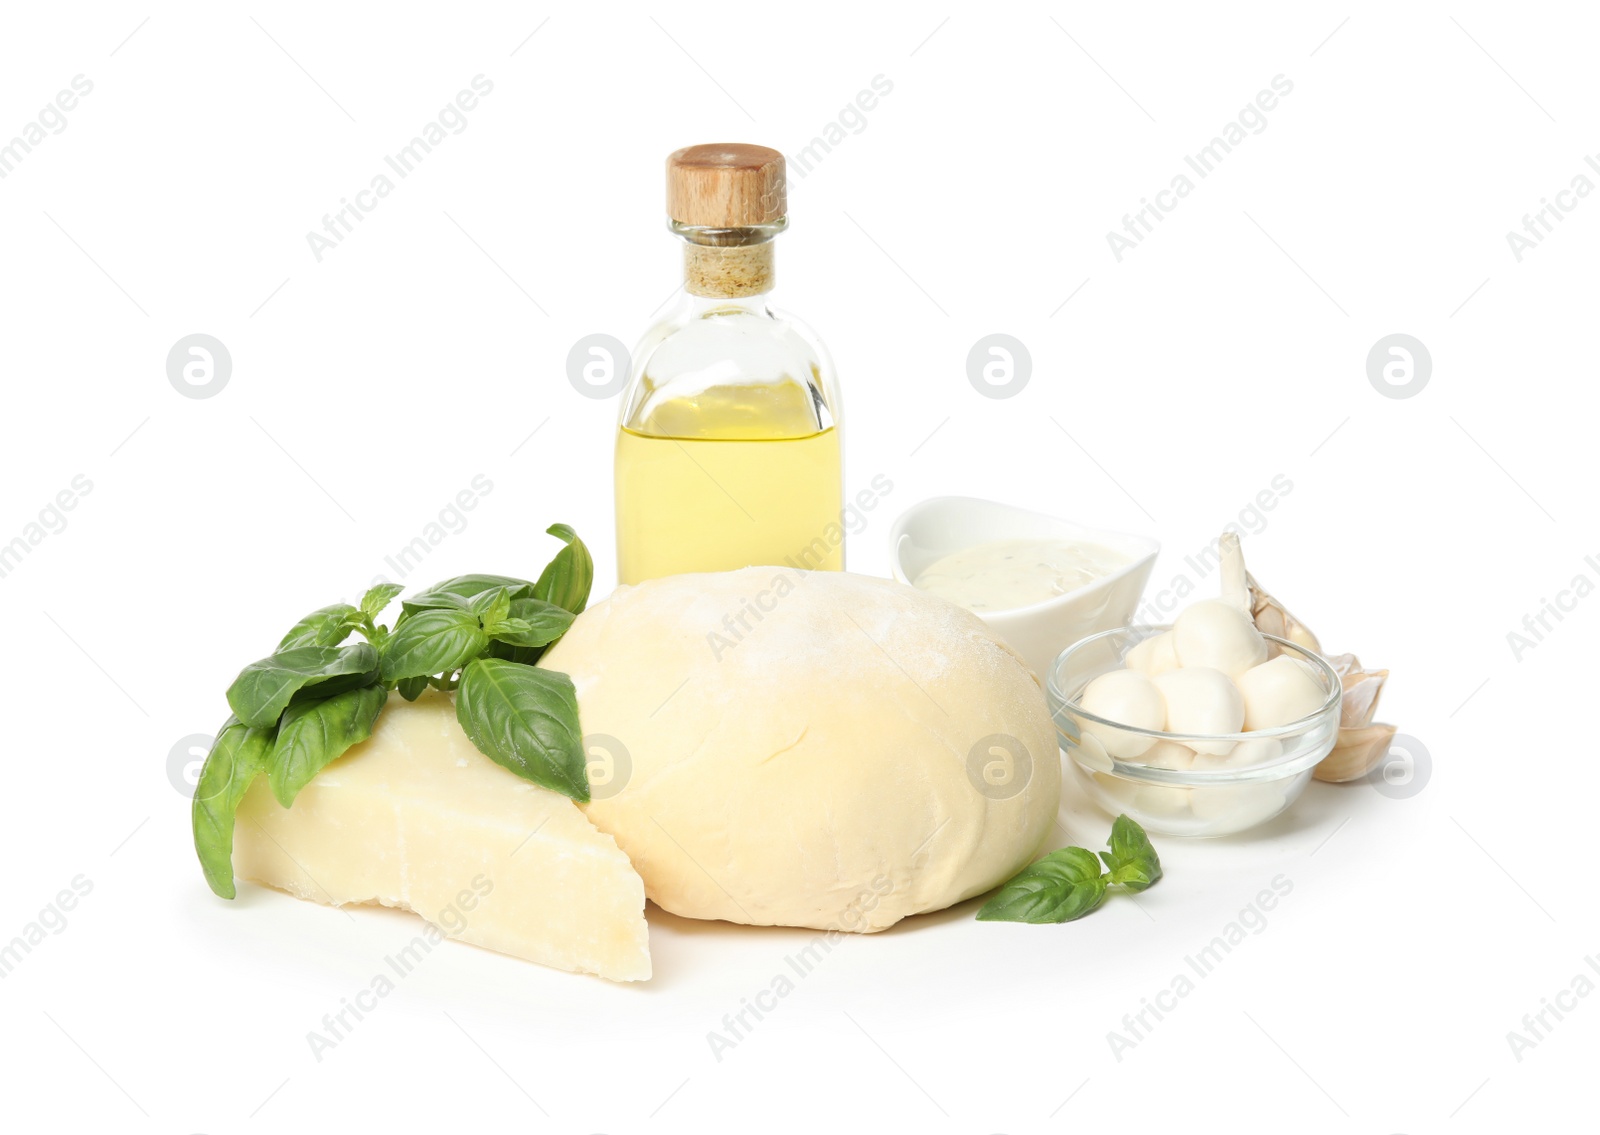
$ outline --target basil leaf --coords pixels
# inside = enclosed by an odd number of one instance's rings
[[[355,608],[342,602],[321,608],[300,620],[285,635],[276,648],[276,653],[309,646],[336,646],[344,641],[354,627],[351,617],[358,613]]]
[[[1122,885],[1132,892],[1143,891],[1162,878],[1162,869],[1156,852],[1143,828],[1124,813],[1114,821],[1109,842],[1110,852],[1101,854],[1111,872],[1111,882]]]
[[[486,626],[487,633],[495,640],[519,647],[544,647],[562,637],[576,617],[573,613],[557,605],[537,599],[512,599],[510,606],[510,619],[497,626]]]
[[[475,615],[468,611],[453,609],[434,609],[422,611],[400,622],[385,643],[380,671],[383,680],[390,683],[401,679],[442,673],[461,667],[481,653],[488,640]]]
[[[534,587],[532,596],[559,606],[575,614],[581,613],[584,609],[592,587],[594,570],[592,558],[588,550],[570,526],[558,523],[547,529],[547,533],[563,540],[566,544],[544,569]]]
[[[429,609],[466,609],[475,596],[498,587],[506,587],[513,599],[533,596],[535,584],[529,581],[506,576],[486,574],[469,574],[448,579],[403,600],[403,609],[410,614]]]
[[[1004,885],[977,913],[978,920],[1035,923],[1059,923],[1077,919],[1093,911],[1106,898],[1107,880],[1096,857],[1085,849],[1068,847],[1052,852],[1023,870]]]
[[[378,653],[372,646],[362,643],[347,647],[307,646],[280,652],[244,667],[227,692],[227,699],[235,715],[247,726],[267,729],[276,722],[297,691],[335,677],[370,673],[378,669]]]
[[[537,663],[543,652],[543,647],[522,647],[496,640],[490,642],[482,657],[506,660],[532,666]]]
[[[373,684],[379,680],[379,675],[376,665],[371,670],[332,677],[304,687],[294,693],[289,703],[291,707],[302,702],[329,697],[354,689]]]
[[[427,676],[415,676],[399,680],[396,684],[396,690],[409,702],[414,702],[429,685]]]
[[[375,619],[404,589],[403,585],[386,583],[375,585],[366,592],[360,602],[360,612],[369,619]]]
[[[504,620],[510,615],[511,598],[510,591],[502,586],[480,593],[469,602],[468,609],[477,615],[486,628]]]
[[[264,768],[273,739],[273,730],[248,727],[231,716],[217,737],[201,771],[192,805],[192,823],[195,848],[208,884],[214,893],[226,899],[233,899],[236,893],[231,860],[236,811],[251,783]]]
[[[274,795],[283,807],[289,808],[300,790],[322,769],[355,744],[369,737],[376,717],[387,700],[387,691],[382,685],[370,685],[327,698],[293,705],[285,713],[268,759],[269,782]]]
[[[585,752],[582,745],[576,696],[571,679],[565,674],[495,658],[481,658],[469,664],[462,674],[456,705],[458,720],[473,743],[495,762],[529,780],[583,803],[590,799]]]

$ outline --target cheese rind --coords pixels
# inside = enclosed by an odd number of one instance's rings
[[[559,969],[590,973],[618,981],[644,980],[651,976],[643,882],[612,837],[597,830],[571,800],[518,777],[480,753],[460,728],[450,696],[430,690],[412,704],[393,694],[371,737],[319,772],[286,811],[274,799],[264,777],[257,779],[239,808],[233,859],[238,875],[326,904],[375,903],[414,911],[454,938]]]

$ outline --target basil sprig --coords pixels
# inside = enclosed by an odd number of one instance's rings
[[[209,885],[221,898],[235,897],[231,858],[237,809],[253,781],[264,773],[275,797],[286,809],[317,773],[371,734],[392,690],[413,701],[427,689],[457,691],[456,714],[465,732],[485,755],[518,775],[582,802],[590,797],[575,691],[567,675],[534,666],[545,650],[560,639],[586,604],[593,581],[593,558],[571,527],[559,524],[547,530],[565,544],[535,582],[501,575],[461,575],[406,598],[392,628],[376,621],[404,588],[382,583],[368,590],[356,606],[341,602],[316,610],[292,626],[272,655],[244,667],[226,694],[233,712],[216,739],[201,772],[192,808],[195,847]],[[344,645],[357,632],[366,641]]]
[[[1122,886],[1131,893],[1137,893],[1146,889],[1162,878],[1162,871],[1159,859],[1147,835],[1140,826],[1126,815],[1121,815],[1114,821],[1108,846],[1111,850],[1098,853],[1109,871],[1109,883]]]
[[[1131,893],[1143,891],[1163,877],[1159,859],[1144,830],[1125,814],[1114,820],[1108,850],[1097,855],[1079,847],[1065,847],[1052,852],[1027,867],[1002,886],[977,914],[979,920],[1020,922],[1038,924],[1068,922],[1084,916],[1102,905],[1111,886],[1119,886]]]

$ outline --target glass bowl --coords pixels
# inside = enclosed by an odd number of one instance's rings
[[[1287,654],[1308,666],[1327,696],[1310,716],[1272,729],[1226,734],[1183,734],[1137,728],[1088,713],[1077,702],[1088,682],[1108,671],[1123,668],[1126,653],[1143,641],[1171,628],[1147,625],[1121,628],[1089,636],[1061,653],[1049,670],[1045,686],[1052,715],[1071,770],[1088,796],[1109,815],[1126,813],[1151,833],[1202,838],[1232,834],[1261,825],[1284,811],[1303,790],[1317,764],[1333,749],[1339,726],[1343,687],[1331,665],[1318,655],[1281,638],[1266,634],[1270,657]],[[1093,731],[1095,724],[1152,740],[1151,750],[1134,759],[1112,758]],[[1201,752],[1189,767],[1162,767],[1177,745],[1229,750],[1223,754]]]

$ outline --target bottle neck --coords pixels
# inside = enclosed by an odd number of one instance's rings
[[[672,221],[671,230],[685,240],[684,253],[685,290],[691,295],[716,299],[745,299],[769,293],[775,285],[774,251],[773,238],[786,227],[786,217],[769,224],[726,228],[691,226]]]
[[[684,284],[686,292],[699,297],[742,299],[764,294],[771,291],[775,283],[774,246],[770,241],[758,244],[727,247],[708,246],[691,243],[684,245]]]

